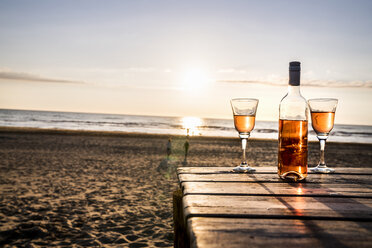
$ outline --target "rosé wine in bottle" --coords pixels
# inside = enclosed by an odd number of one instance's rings
[[[300,92],[300,62],[290,62],[289,71],[289,78],[288,93],[283,98],[280,103],[279,110],[279,134],[278,169],[278,174],[280,178],[292,181],[299,181],[307,178],[308,156],[308,106],[306,100],[302,96]]]

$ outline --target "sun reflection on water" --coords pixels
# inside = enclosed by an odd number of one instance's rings
[[[201,126],[203,122],[202,119],[201,119],[197,117],[183,117],[182,120],[182,125],[185,130],[185,134],[188,135],[192,136],[193,135],[198,135],[200,134],[200,130],[197,128]]]

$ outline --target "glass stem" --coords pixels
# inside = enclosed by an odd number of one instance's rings
[[[325,158],[325,147],[326,139],[321,138],[319,139],[320,143],[320,159],[318,167],[326,167]]]
[[[241,165],[243,166],[246,166],[247,165],[246,158],[246,150],[247,138],[243,138],[241,139],[242,143],[242,152],[243,150],[242,157],[242,161]]]

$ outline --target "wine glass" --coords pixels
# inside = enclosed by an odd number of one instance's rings
[[[317,166],[313,168],[310,168],[310,171],[318,173],[333,173],[335,170],[327,167],[324,157],[324,152],[326,139],[328,138],[329,134],[332,129],[334,125],[335,112],[337,107],[338,99],[328,98],[318,98],[314,99],[307,100],[309,105],[311,113],[312,126],[317,135],[320,142],[320,160]]]
[[[235,129],[239,132],[239,136],[242,142],[242,149],[243,151],[241,164],[233,169],[236,172],[253,172],[256,170],[249,166],[246,161],[246,149],[247,139],[249,138],[250,134],[254,127],[255,123],[255,117],[258,104],[259,100],[251,98],[236,98],[231,100],[231,104],[234,117],[234,121]]]

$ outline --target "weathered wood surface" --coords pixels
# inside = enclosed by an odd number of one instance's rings
[[[178,174],[211,174],[232,173],[230,174],[236,173],[232,171],[233,167],[181,167],[179,168],[178,169]],[[344,174],[367,175],[372,175],[372,167],[370,168],[334,168],[336,172],[331,175]],[[255,173],[259,173],[260,174],[264,173],[273,174],[277,174],[277,168],[275,167],[255,167],[256,171]]]
[[[176,238],[174,244],[174,246],[180,248],[184,248],[189,247],[189,241],[187,235],[186,225],[184,216],[183,212],[182,193],[180,189],[179,189],[173,192],[173,216],[174,230],[174,234]]]
[[[258,196],[227,196],[205,195],[186,195],[183,199],[184,213],[186,218],[194,216],[239,216],[243,218],[284,218],[329,219],[336,219],[367,220],[372,221],[372,199],[356,198],[311,197],[302,197]]]
[[[309,174],[305,182],[297,183],[289,183],[279,179],[276,173],[276,168],[270,167],[258,167],[256,173],[250,174],[232,173],[230,167],[184,167],[178,169],[178,175],[183,195],[183,215],[186,220],[191,246],[196,247],[269,247],[273,246],[278,247],[297,245],[305,247],[372,247],[372,168],[336,168],[336,174]]]
[[[217,182],[184,182],[182,185],[184,195],[198,194],[215,195],[258,195],[256,196],[264,195],[291,196],[296,195],[313,197],[316,196],[350,197],[361,198],[372,198],[372,185],[367,185],[361,188],[359,184],[310,184],[301,183],[297,184],[279,183],[274,184],[272,183],[253,183],[249,184],[242,182],[219,183]]]
[[[372,247],[372,222],[366,222],[336,221],[284,219],[258,219],[210,218],[196,217],[188,220],[188,224],[192,238],[190,242],[192,247],[227,247],[231,248],[248,247],[299,247],[304,248],[308,247],[312,248],[319,247]]]
[[[269,183],[283,183],[283,180],[280,179],[277,174],[262,174],[254,173],[256,174],[240,173],[231,173],[229,174],[226,173],[222,174],[180,174],[178,175],[180,183],[187,182],[227,182],[225,183],[233,182],[256,183],[260,183],[264,182]],[[313,183],[320,184],[318,183],[327,184],[355,184],[370,185],[372,175],[364,175],[332,174],[311,174],[305,179],[307,180],[303,182],[307,184]]]

